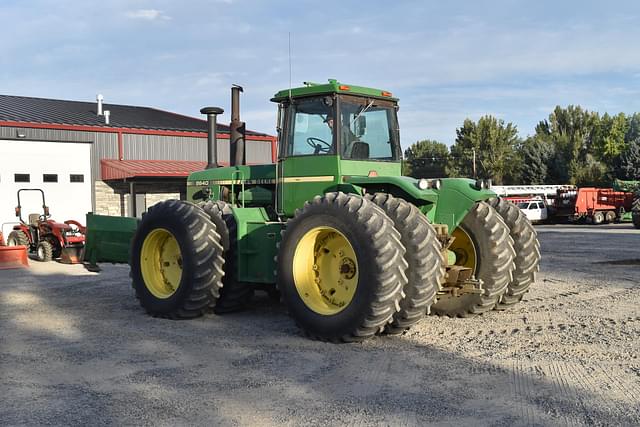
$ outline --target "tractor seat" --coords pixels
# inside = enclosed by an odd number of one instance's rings
[[[40,216],[41,215],[37,213],[33,213],[28,215],[28,219],[29,225],[37,226]]]
[[[359,141],[355,141],[352,148],[351,153],[351,159],[369,159],[369,144]]]

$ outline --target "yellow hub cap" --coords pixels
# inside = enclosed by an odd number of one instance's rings
[[[450,248],[456,255],[456,265],[470,268],[475,271],[477,264],[477,257],[475,245],[467,232],[460,227],[457,227],[452,234],[455,239]]]
[[[324,226],[314,228],[306,233],[300,241],[295,251],[293,259],[293,275],[296,288],[304,303],[313,311],[322,315],[335,315],[347,307],[354,297],[358,282],[359,268],[355,251],[345,236],[333,227]]]
[[[182,275],[182,257],[179,245],[173,234],[167,230],[159,228],[154,230],[146,236],[142,246],[140,257],[141,272],[146,288],[156,297],[162,299],[168,298],[174,294],[179,287]]]

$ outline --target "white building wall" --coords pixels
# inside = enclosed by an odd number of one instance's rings
[[[4,224],[2,230],[6,238],[12,226],[8,224],[17,220],[14,214],[14,209],[17,205],[16,190],[24,188],[39,188],[45,192],[46,204],[50,207],[51,218],[61,222],[70,218],[85,224],[85,214],[91,210],[91,178],[90,143],[66,143],[43,141],[15,140],[0,140],[0,224]],[[38,192],[21,193],[22,217],[26,221],[29,213],[42,213],[41,197]],[[30,182],[15,182],[15,174],[29,174]],[[43,182],[43,174],[57,174],[57,182]],[[71,174],[84,176],[84,183],[70,182]]]

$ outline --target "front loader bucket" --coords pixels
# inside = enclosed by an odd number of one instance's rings
[[[63,248],[61,252],[60,261],[61,263],[70,264],[77,264],[83,262],[84,252],[84,245],[79,245],[77,246],[72,246]]]
[[[125,263],[129,262],[129,256],[131,241],[137,228],[138,220],[135,218],[106,216],[89,213],[87,216],[87,221],[84,260],[92,266],[96,266],[98,262]]]
[[[29,267],[27,252],[27,246],[0,246],[0,270],[5,269],[12,269]]]

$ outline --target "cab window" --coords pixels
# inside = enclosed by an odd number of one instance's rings
[[[286,156],[320,155],[335,154],[335,148],[334,138],[332,129],[333,113],[332,103],[325,98],[311,98],[298,100],[290,106],[289,144]]]
[[[361,160],[397,160],[397,140],[395,128],[395,112],[394,107],[383,102],[367,100],[352,101],[346,98],[341,102],[340,113],[341,130],[340,135],[341,156],[346,159]]]

